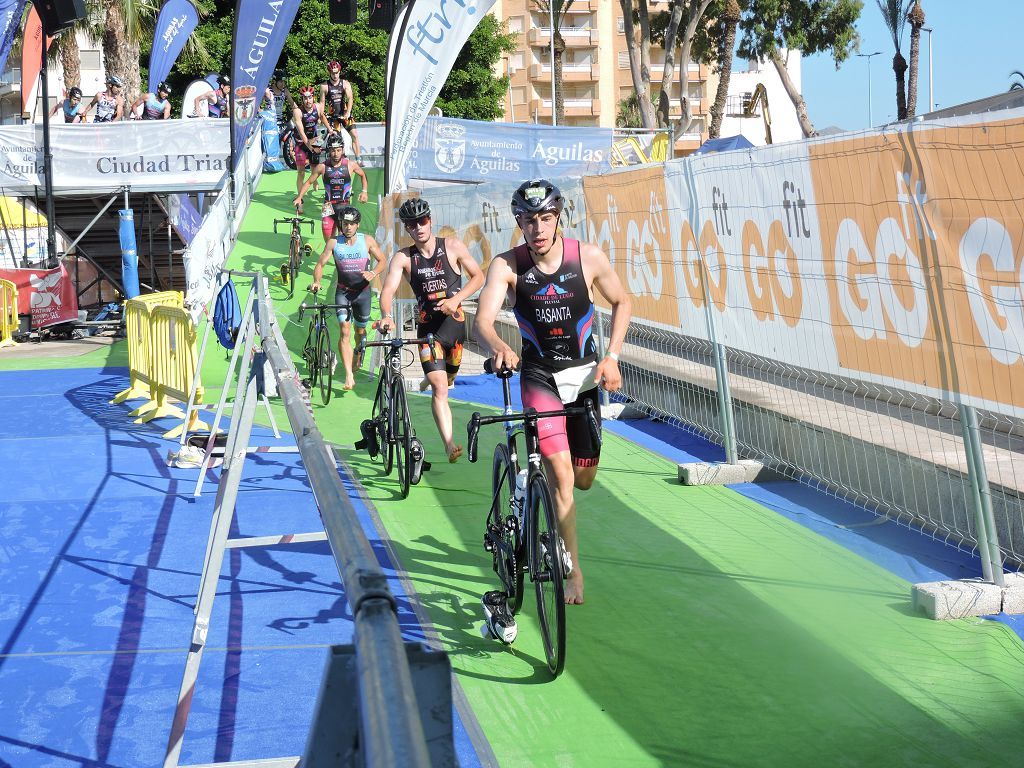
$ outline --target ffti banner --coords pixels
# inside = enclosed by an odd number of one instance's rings
[[[156,25],[149,67],[148,91],[155,94],[160,82],[165,81],[187,40],[198,24],[198,13],[189,0],[168,0],[161,9]]]
[[[468,37],[494,4],[495,0],[413,0],[391,34],[401,36],[389,54],[386,72],[390,80],[388,95],[386,121],[387,130],[386,155],[387,193],[406,188],[405,166],[422,126]]]
[[[232,148],[235,167],[239,163],[245,142],[254,127],[260,124],[258,108],[299,6],[299,0],[237,0],[234,33],[234,56],[231,81],[232,95]]]

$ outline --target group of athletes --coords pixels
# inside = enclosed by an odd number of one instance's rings
[[[355,387],[353,343],[358,349],[370,322],[371,282],[386,272],[380,295],[381,318],[373,324],[382,334],[395,331],[392,302],[404,279],[415,296],[418,313],[417,337],[433,334],[435,350],[421,345],[419,355],[424,377],[420,390],[431,389],[433,417],[450,462],[455,463],[464,451],[454,434],[448,394],[460,367],[466,331],[462,302],[479,291],[475,328],[477,336],[491,351],[495,369],[519,367],[522,405],[544,411],[591,402],[599,415],[598,388],[617,392],[622,382],[618,360],[631,315],[630,299],[605,253],[597,246],[565,237],[558,227],[564,202],[558,187],[546,180],[525,181],[512,196],[511,209],[525,242],[493,258],[485,275],[460,239],[435,236],[429,202],[421,197],[405,201],[397,213],[413,244],[396,252],[387,260],[375,238],[358,232],[361,215],[342,190],[338,205],[331,202],[339,189],[331,174],[342,165],[335,154],[320,173],[325,181],[324,235],[327,244],[314,269],[311,291],[321,291],[326,265],[333,260],[337,275],[335,303],[341,305],[339,355],[344,369],[346,390]],[[539,424],[540,442],[562,535],[574,567],[565,584],[565,601],[573,605],[584,602],[584,585],[576,523],[575,489],[589,490],[596,476],[600,452],[584,416],[542,419]],[[599,358],[593,326],[595,289],[611,307],[611,330],[604,356]],[[515,314],[522,335],[522,356],[500,338],[494,324],[505,301]],[[294,201],[298,207],[308,182]],[[365,201],[365,174],[360,199]]]

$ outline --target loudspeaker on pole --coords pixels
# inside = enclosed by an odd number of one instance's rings
[[[356,22],[357,18],[357,0],[328,0],[330,21],[335,24],[352,24]]]
[[[396,4],[395,0],[368,0],[369,6],[369,26],[373,28],[391,31],[396,13]]]
[[[44,32],[50,36],[73,25],[77,21],[86,17],[85,0],[32,0],[41,19]]]

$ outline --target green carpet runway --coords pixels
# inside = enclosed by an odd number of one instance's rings
[[[457,680],[501,766],[993,766],[1021,765],[1024,748],[1024,645],[1001,623],[981,620],[934,622],[910,611],[910,583],[729,488],[679,486],[673,463],[608,431],[595,488],[579,496],[582,563],[586,577],[586,605],[568,609],[567,671],[551,682],[539,642],[532,593],[527,593],[517,643],[507,648],[480,636],[480,594],[494,585],[482,538],[494,428],[481,436],[481,463],[446,463],[425,396],[411,396],[412,417],[434,467],[402,502],[394,482],[352,445],[370,408],[373,381],[363,373],[354,392],[337,392],[327,408],[313,395],[315,419],[327,439],[340,445],[388,534],[440,642],[450,655]],[[271,219],[286,214],[294,189],[294,173],[264,176],[228,266],[274,273],[287,245],[287,234],[273,235]],[[300,292],[289,302],[278,283],[271,291],[294,355],[306,333],[296,316]],[[215,400],[227,363],[223,350],[215,346],[202,371],[210,400]],[[39,361],[49,366],[126,364],[121,343],[110,350],[71,360]],[[474,406],[456,401],[452,407],[460,436]],[[307,264],[298,286],[307,287],[313,264]],[[274,406],[278,424],[288,424],[281,407]],[[313,250],[322,246],[317,226]]]

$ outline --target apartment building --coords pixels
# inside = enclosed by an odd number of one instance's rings
[[[617,0],[574,0],[561,25],[561,33],[565,43],[562,83],[566,125],[615,127],[619,103],[633,93],[621,6]],[[535,0],[498,0],[492,10],[498,18],[507,21],[509,31],[518,34],[518,48],[503,63],[512,81],[503,121],[551,123],[552,118],[551,19],[547,10],[540,7]],[[718,80],[706,66],[690,61],[688,73],[688,92],[693,120],[676,147],[677,153],[684,154],[697,148],[706,137],[710,119],[709,112]],[[674,123],[680,119],[681,109],[678,97],[678,63],[673,78],[670,118]],[[664,62],[664,50],[652,46],[652,74],[660,78]],[[652,0],[649,4],[652,13],[668,9],[668,1]]]

